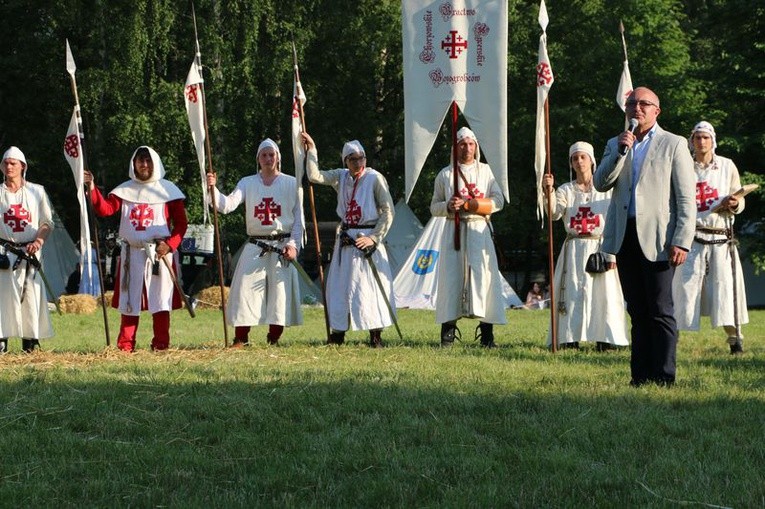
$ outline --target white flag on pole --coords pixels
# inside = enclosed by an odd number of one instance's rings
[[[306,156],[305,149],[301,136],[304,129],[301,122],[300,111],[300,105],[306,104],[306,97],[300,82],[293,78],[293,94],[292,117],[292,139],[293,159],[295,167],[295,177],[297,181],[298,198],[300,203],[302,203],[302,185],[304,165],[304,161]]]
[[[404,74],[406,198],[408,200],[445,117],[453,101],[457,103],[478,139],[484,154],[505,197],[509,199],[507,166],[507,0],[466,0],[452,3],[441,0],[407,0],[402,3]]]
[[[552,69],[547,52],[546,37],[546,29],[549,19],[544,0],[541,0],[538,19],[542,32],[539,41],[539,55],[536,69],[537,89],[537,109],[535,143],[535,169],[537,181],[537,218],[541,220],[543,216],[543,196],[542,181],[545,170],[546,156],[546,129],[550,126],[546,126],[545,111],[545,103],[554,80]]]
[[[622,111],[626,111],[626,103],[627,99],[632,92],[633,87],[627,59],[624,60],[624,65],[619,84],[616,96],[616,101]]]
[[[184,100],[192,136],[197,154],[201,179],[203,206],[203,218],[204,224],[209,224],[208,201],[208,189],[206,183],[205,131],[204,127],[203,82],[196,60],[192,64],[188,74],[184,90]]]
[[[65,157],[72,169],[80,211],[80,265],[81,271],[87,269],[88,281],[93,281],[92,267],[90,230],[84,182],[84,158],[78,124],[79,108],[75,105],[63,146]]]

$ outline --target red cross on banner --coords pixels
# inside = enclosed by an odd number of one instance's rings
[[[596,227],[600,226],[600,216],[595,214],[591,211],[591,207],[580,207],[576,214],[577,215],[571,217],[570,222],[570,228],[576,231],[580,235],[588,235],[592,233]]]
[[[457,30],[450,30],[448,35],[445,39],[441,41],[441,48],[445,50],[451,60],[459,57],[462,52],[468,48],[468,41],[458,34]]]
[[[8,211],[4,213],[3,218],[4,222],[10,227],[13,232],[23,232],[28,224],[31,218],[30,212],[23,208],[22,204],[14,204],[16,205],[11,205]]]
[[[76,159],[79,155],[79,136],[76,134],[71,134],[65,138],[64,150],[69,156]]]
[[[281,206],[274,201],[272,197],[265,197],[260,204],[257,205],[254,210],[254,217],[260,220],[262,225],[273,225],[273,220],[281,216]]]
[[[345,222],[350,225],[357,225],[361,219],[361,208],[355,199],[350,201],[346,209],[345,218]]]
[[[153,224],[154,218],[154,210],[147,204],[137,204],[130,210],[129,217],[130,222],[136,231],[143,231]]]
[[[696,194],[697,212],[703,212],[710,209],[713,204],[719,197],[718,190],[709,186],[706,181],[696,183]]]
[[[192,84],[185,87],[186,97],[190,102],[194,103],[198,103],[198,94],[199,84]]]

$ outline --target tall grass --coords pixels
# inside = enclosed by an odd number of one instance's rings
[[[464,341],[445,351],[438,347],[438,329],[430,312],[400,310],[404,341],[385,330],[386,349],[368,349],[366,333],[349,333],[346,346],[324,346],[324,323],[320,308],[305,308],[305,326],[287,329],[278,347],[265,346],[265,327],[253,328],[249,350],[224,350],[220,313],[201,310],[193,321],[185,312],[173,312],[171,351],[150,353],[151,319],[145,315],[139,328],[138,351],[130,356],[105,347],[100,314],[53,317],[57,335],[33,355],[21,354],[18,339],[11,340],[11,353],[0,358],[0,452],[0,505],[7,507],[364,507],[674,507],[683,503],[698,507],[761,507],[765,505],[765,375],[761,337],[765,337],[765,311],[751,311],[744,356],[730,356],[721,330],[711,330],[707,321],[699,333],[682,333],[678,354],[678,382],[674,388],[629,387],[629,352],[562,351],[554,355],[544,348],[548,315],[544,312],[508,311],[509,325],[497,328],[498,349],[483,350],[472,340],[476,321],[460,321]],[[120,317],[110,310],[113,343]]]

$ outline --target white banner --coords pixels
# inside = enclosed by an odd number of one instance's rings
[[[291,126],[292,132],[292,139],[293,159],[295,167],[295,177],[297,180],[298,200],[302,204],[303,190],[302,185],[305,156],[305,148],[301,136],[303,130],[300,113],[300,107],[306,103],[306,97],[300,83],[293,78],[293,93],[292,122]]]
[[[72,169],[80,211],[80,238],[79,242],[81,275],[84,270],[89,281],[93,281],[91,241],[84,181],[84,155],[82,149],[78,117],[79,117],[79,108],[75,105],[63,146],[65,157]]]
[[[207,198],[208,194],[208,189],[206,183],[206,171],[204,115],[203,94],[203,80],[195,60],[192,64],[188,74],[184,90],[184,100],[192,136],[197,154],[201,180],[203,205],[203,224],[209,224],[208,202]]]
[[[627,59],[624,60],[624,65],[619,84],[616,96],[616,101],[622,111],[626,111],[626,103],[627,99],[632,92],[633,88],[631,77]]]
[[[404,59],[405,153],[406,183],[406,199],[408,200],[451,104],[455,100],[477,137],[483,154],[490,165],[506,199],[509,199],[507,168],[507,0],[403,0],[402,5],[403,51]],[[444,161],[439,167],[446,166],[449,161]]]
[[[542,181],[545,169],[547,155],[546,148],[546,130],[550,128],[546,124],[544,106],[554,79],[553,73],[547,52],[546,35],[546,30],[549,20],[544,0],[541,0],[538,21],[543,30],[539,42],[539,55],[536,69],[537,85],[537,107],[535,141],[535,168],[537,183],[537,218],[541,220],[543,216],[543,196]]]

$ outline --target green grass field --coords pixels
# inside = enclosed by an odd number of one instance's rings
[[[151,318],[144,314],[139,330],[138,351],[130,356],[105,347],[101,314],[54,316],[55,338],[43,342],[43,351],[23,355],[18,338],[11,339],[10,353],[0,357],[1,402],[0,427],[0,506],[7,507],[670,507],[765,507],[765,311],[751,311],[743,356],[730,356],[721,330],[711,330],[706,320],[700,333],[682,333],[678,353],[678,382],[673,388],[629,387],[629,352],[562,351],[553,355],[544,348],[548,315],[545,311],[508,311],[509,325],[497,328],[498,349],[484,350],[472,341],[476,321],[460,321],[464,341],[447,350],[438,349],[438,329],[431,312],[400,310],[402,342],[391,328],[384,332],[385,349],[369,349],[365,333],[349,333],[346,346],[325,346],[321,308],[305,308],[305,326],[287,329],[278,348],[265,346],[265,327],[253,328],[249,350],[224,350],[221,313],[202,309],[193,321],[184,311],[173,312],[171,351],[150,353]],[[114,345],[120,315],[109,312]]]

